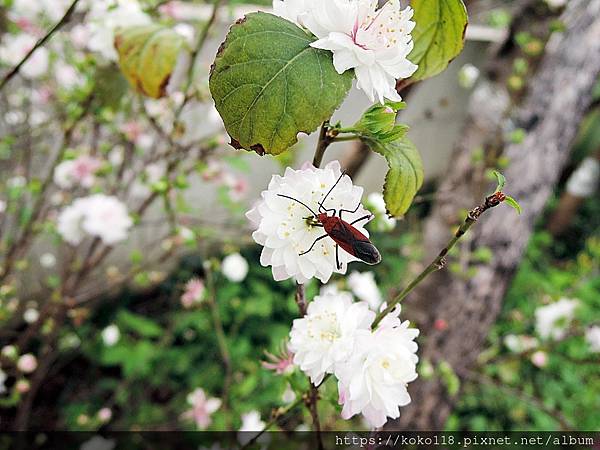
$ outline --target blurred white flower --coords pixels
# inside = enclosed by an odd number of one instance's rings
[[[207,428],[212,422],[211,415],[220,408],[222,401],[217,398],[207,398],[205,392],[199,387],[187,396],[187,403],[193,407],[182,414],[182,418],[193,421],[196,425],[198,429],[203,430]]]
[[[200,141],[220,132],[223,128],[223,122],[217,110],[212,102],[200,102],[195,101],[187,103],[181,112],[180,119],[184,131],[181,140],[182,144],[189,145]],[[198,126],[199,122],[204,125]]]
[[[600,326],[592,326],[586,330],[585,337],[588,344],[592,352],[599,353],[600,351]]]
[[[479,69],[475,66],[471,64],[466,64],[461,67],[458,76],[459,85],[465,89],[471,89],[475,84],[479,77],[480,73]]]
[[[3,61],[6,65],[14,66],[20,62],[23,58],[35,45],[37,41],[36,37],[25,33],[20,33],[15,35],[11,34],[4,34],[0,51],[0,61]],[[49,66],[49,53],[47,49],[43,47],[36,50],[21,69],[20,72],[25,78],[31,79],[35,79],[40,77],[47,73]]]
[[[539,346],[539,341],[534,337],[522,335],[516,336],[518,335],[510,334],[504,337],[504,344],[511,352],[516,353],[522,353],[527,352],[534,349]]]
[[[108,347],[114,346],[120,339],[121,334],[119,329],[117,325],[112,324],[103,329],[101,336],[104,344]]]
[[[567,329],[574,316],[575,311],[579,304],[578,300],[564,298],[561,299],[551,304],[537,308],[535,312],[536,324],[536,332],[544,339],[560,340],[564,338]]]
[[[558,9],[563,7],[566,5],[568,0],[545,0],[548,5],[551,9]]]
[[[3,214],[6,210],[7,205],[5,201],[1,200],[0,201],[0,214]]]
[[[41,255],[40,260],[40,265],[45,268],[47,269],[52,268],[56,265],[56,257],[54,254],[50,253],[45,253]]]
[[[7,390],[5,384],[7,377],[6,373],[0,368],[0,394],[4,394],[6,391]]]
[[[99,1],[93,1],[87,19],[89,26],[90,37],[87,45],[90,50],[98,53],[103,56],[106,60],[115,61],[119,58],[114,46],[115,32],[119,27],[126,27],[140,25],[147,25],[151,23],[150,17],[143,12],[142,8],[137,0],[118,0],[113,2]]]
[[[206,290],[203,281],[198,278],[192,278],[186,283],[184,292],[181,297],[181,301],[182,305],[186,308],[190,308],[196,304],[201,303],[205,296],[205,292]]]
[[[246,277],[249,270],[249,266],[247,260],[237,253],[226,256],[222,262],[222,267],[221,267],[223,275],[231,281],[237,283],[243,281]]]
[[[548,356],[546,352],[542,351],[535,351],[531,356],[531,362],[537,367],[542,368],[546,366],[548,361]]]
[[[37,309],[33,308],[29,308],[23,313],[23,318],[25,322],[31,324],[37,322],[39,318],[39,313]]]
[[[69,5],[69,0],[13,0],[9,13],[10,18],[18,22],[24,19],[31,21],[35,21],[40,15],[45,14],[50,20],[55,21],[59,20],[66,11]]]
[[[289,383],[286,386],[284,393],[282,395],[282,401],[284,404],[288,404],[293,402],[296,398],[296,395]]]
[[[103,407],[105,408],[101,408],[98,412],[98,419],[102,422],[107,422],[111,420],[112,416],[112,410],[107,407]]]
[[[14,359],[18,356],[18,352],[16,347],[13,345],[7,345],[3,347],[0,353],[3,357],[10,359]]]
[[[267,190],[262,192],[262,199],[246,215],[256,229],[253,235],[254,240],[263,247],[260,261],[263,266],[272,266],[273,278],[278,281],[292,278],[303,284],[315,277],[325,284],[334,273],[346,273],[348,262],[359,260],[340,248],[338,257],[342,268],[337,270],[335,242],[329,237],[319,240],[311,252],[300,255],[310,249],[316,239],[324,236],[323,228],[313,226],[307,217],[312,216],[311,212],[297,201],[302,202],[318,214],[319,204],[341,175],[340,163],[335,160],[320,170],[306,164],[301,170],[287,168],[283,177],[277,175],[273,176]],[[325,201],[324,207],[351,210],[358,208],[355,213],[344,213],[344,220],[351,223],[355,220],[368,216],[369,212],[360,205],[363,189],[353,185],[349,177],[343,177]],[[355,224],[354,227],[368,237],[368,233],[364,228],[367,219]],[[281,197],[280,195],[291,197],[299,201]]]
[[[115,440],[103,438],[102,436],[95,436],[90,439],[81,445],[80,450],[113,450],[116,444]]]
[[[354,345],[358,329],[368,331],[375,318],[375,313],[371,311],[366,303],[354,303],[351,294],[344,292],[330,292],[316,296],[308,306],[306,317],[294,320],[290,336],[289,348],[294,354],[294,363],[309,376],[314,385],[320,384],[326,374],[334,372],[337,365],[345,361],[355,349]]]
[[[38,365],[36,357],[33,354],[29,353],[23,355],[18,359],[17,363],[17,367],[21,372],[26,373],[31,373],[35,371]]]
[[[335,370],[338,378],[339,402],[343,405],[342,416],[346,420],[360,412],[373,428],[381,427],[386,423],[387,417],[396,418],[400,415],[399,407],[409,404],[411,400],[407,390],[407,384],[417,378],[416,366],[418,361],[416,353],[418,348],[415,340],[419,333],[418,329],[410,328],[408,320],[402,323],[399,318],[400,307],[386,317],[374,332],[357,332],[355,350],[347,361]]]
[[[96,179],[95,174],[102,166],[102,161],[96,158],[86,155],[81,155],[77,159],[64,161],[55,168],[53,179],[58,186],[63,189],[70,189],[77,185],[85,188],[91,188],[94,184]]]
[[[306,28],[320,38],[310,46],[333,52],[333,61],[337,72],[341,74],[350,69],[354,69],[357,79],[357,87],[365,92],[372,102],[377,98],[382,103],[387,99],[395,101],[402,100],[396,90],[396,80],[410,77],[418,67],[407,59],[413,48],[411,33],[415,25],[411,19],[413,15],[413,8],[407,7],[402,10],[399,0],[389,0],[379,9],[377,0],[331,0],[325,3],[320,0],[285,0],[283,6],[279,0],[274,1],[274,11]]]
[[[133,225],[133,221],[128,214],[127,207],[115,197],[98,194],[77,199],[59,214],[57,226],[58,232],[67,242],[73,245],[77,245],[82,241],[86,234],[99,238],[107,245],[113,245],[126,239],[129,230]]]
[[[265,424],[261,419],[260,413],[257,411],[251,411],[242,415],[242,423],[241,428],[238,430],[242,432],[260,431],[264,428]]]
[[[348,285],[356,297],[361,300],[367,302],[372,310],[377,311],[383,300],[381,293],[375,281],[375,276],[373,272],[362,272],[353,271],[347,279]]]
[[[394,229],[397,223],[396,219],[388,215],[384,198],[382,193],[374,192],[368,195],[366,203],[375,215],[374,225],[378,231],[390,231]]]

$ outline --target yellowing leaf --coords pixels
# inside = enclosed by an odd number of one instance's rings
[[[159,25],[146,25],[123,28],[117,31],[114,44],[119,56],[119,64],[123,73],[132,86],[139,92],[151,98],[159,98],[164,96],[167,85],[174,70],[185,39],[173,30]]]
[[[411,78],[412,81],[422,80],[436,75],[443,71],[448,65],[462,50],[464,43],[464,34],[468,21],[467,11],[462,0],[412,0],[411,5],[415,11],[413,19],[417,24],[412,34],[414,43],[414,48],[409,57],[411,61],[420,67]]]

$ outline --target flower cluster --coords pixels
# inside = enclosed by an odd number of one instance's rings
[[[126,239],[129,230],[133,225],[133,221],[129,215],[126,206],[115,197],[102,194],[97,194],[77,199],[60,213],[58,218],[57,229],[62,238],[72,245],[79,245],[87,235],[99,238],[107,245],[113,245]]]
[[[389,418],[397,418],[400,414],[399,408],[411,403],[406,384],[416,379],[417,347],[415,340],[419,333],[417,329],[409,328],[409,321],[401,322],[399,318],[400,307],[383,319],[375,329],[371,329],[376,314],[363,302],[354,303],[350,294],[328,287],[310,303],[305,317],[294,321],[290,336],[290,350],[294,352],[294,363],[309,375],[313,384],[319,384],[326,374],[334,374],[338,380],[339,402],[343,405],[342,416],[346,419],[361,413],[372,427],[381,427]]]
[[[70,189],[76,186],[80,186],[86,188],[91,188],[94,184],[96,179],[95,174],[102,166],[102,161],[96,158],[87,155],[83,155],[73,160],[67,160],[62,162],[55,168],[53,181],[62,189]]]
[[[262,193],[262,198],[247,215],[256,230],[253,234],[254,240],[264,247],[260,259],[262,266],[272,266],[273,277],[278,281],[293,278],[299,283],[304,283],[315,277],[325,284],[334,273],[346,273],[348,263],[358,259],[340,249],[338,253],[341,268],[337,269],[335,242],[329,237],[319,240],[311,251],[306,253],[317,239],[324,235],[323,228],[314,225],[313,216],[309,208],[318,213],[320,204],[341,175],[340,163],[335,160],[322,169],[318,169],[306,164],[300,171],[287,168],[283,177],[274,175],[267,190]],[[324,208],[331,209],[357,211],[343,214],[344,220],[351,223],[355,220],[369,216],[369,212],[360,205],[363,189],[352,185],[351,179],[344,176],[323,204]],[[363,220],[353,226],[368,237],[368,233],[363,227],[368,220]]]
[[[536,323],[536,332],[544,339],[551,339],[557,341],[562,339],[566,336],[567,329],[574,316],[576,308],[579,306],[579,301],[572,299],[562,298],[556,302],[539,308],[535,311]]]
[[[379,9],[377,0],[332,0],[324,3],[320,0],[274,0],[274,13],[307,29],[319,38],[312,47],[333,51],[333,60],[336,70],[341,74],[353,68],[357,78],[357,86],[364,91],[373,102],[376,98],[382,103],[387,99],[395,101],[402,100],[396,90],[396,80],[410,77],[417,69],[416,65],[409,61],[408,56],[414,47],[411,34],[415,24],[411,19],[414,11],[409,7],[401,9],[400,0],[389,0]]]

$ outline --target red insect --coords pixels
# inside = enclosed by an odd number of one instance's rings
[[[277,194],[278,196],[292,200],[302,205],[310,211],[312,215],[304,218],[311,221],[310,225],[324,228],[326,234],[316,239],[307,251],[300,253],[300,257],[312,251],[316,244],[329,236],[336,244],[336,264],[339,271],[342,268],[339,259],[339,247],[367,264],[374,265],[381,262],[381,256],[378,250],[364,234],[354,227],[355,224],[364,220],[370,219],[373,215],[369,214],[350,223],[344,221],[342,217],[343,213],[356,213],[360,207],[360,203],[354,210],[336,209],[326,209],[324,206],[325,201],[346,174],[343,173],[318,205],[320,210],[318,214],[311,208],[301,201],[292,197],[281,194]],[[331,217],[328,213],[332,213]]]

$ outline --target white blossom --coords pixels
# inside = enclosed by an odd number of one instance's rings
[[[128,27],[138,25],[147,25],[151,23],[150,17],[144,13],[138,1],[136,0],[118,0],[113,2],[101,1],[93,1],[87,18],[89,25],[90,37],[88,43],[88,47],[91,51],[96,52],[103,56],[107,60],[112,61],[116,61],[118,57],[114,44],[115,32],[119,27]]]
[[[16,35],[6,34],[3,35],[2,45],[0,47],[0,60],[9,65],[14,66],[19,63],[28,52],[35,46],[37,39],[32,35],[21,33]],[[49,53],[46,48],[42,47],[37,49],[22,67],[20,72],[25,78],[32,79],[37,79],[47,73],[49,65]]]
[[[98,159],[87,155],[83,155],[75,159],[61,162],[55,169],[53,179],[58,186],[63,189],[70,189],[77,185],[85,188],[91,188],[94,184],[96,179],[95,174],[101,168],[102,162]]]
[[[343,406],[342,417],[348,419],[356,414],[361,413],[370,425],[375,428],[383,426],[388,418],[398,418],[400,414],[400,407],[409,404],[411,400],[407,390],[407,384],[417,378],[416,366],[418,361],[416,354],[418,348],[415,339],[419,333],[417,329],[409,328],[409,321],[401,322],[399,318],[400,307],[386,317],[374,332],[366,331],[357,333],[355,347],[348,361],[335,370],[338,378],[339,400]]]
[[[274,1],[274,11],[306,28],[319,38],[311,46],[333,52],[333,61],[337,72],[341,74],[350,69],[354,69],[357,79],[357,87],[363,90],[373,102],[376,98],[383,104],[385,98],[395,101],[402,100],[396,90],[396,80],[410,77],[418,67],[407,59],[414,46],[411,34],[415,24],[411,19],[414,11],[409,7],[402,10],[399,0],[389,0],[379,9],[377,0],[332,0],[325,2],[321,0],[284,0],[283,6],[279,0]]]
[[[264,428],[265,424],[261,419],[260,413],[257,411],[251,411],[242,415],[242,423],[241,427],[238,431],[245,432],[256,431],[260,431]]]
[[[336,255],[335,242],[329,237],[319,240],[311,252],[305,253],[319,237],[324,236],[323,228],[313,226],[308,218],[312,213],[304,206],[296,201],[279,196],[284,195],[299,200],[318,214],[319,204],[340,177],[341,171],[339,162],[335,161],[328,164],[325,168],[319,169],[307,165],[299,170],[287,168],[283,177],[277,175],[273,176],[267,190],[262,192],[261,199],[247,215],[256,229],[252,236],[263,248],[260,261],[263,266],[272,266],[273,277],[278,281],[292,278],[302,284],[315,277],[325,284],[334,273],[346,273],[348,263],[358,259],[339,248],[340,270],[336,266]],[[353,185],[349,177],[343,177],[324,203],[325,208],[353,210],[358,207],[355,213],[343,213],[344,220],[351,223],[355,220],[369,216],[369,212],[360,205],[363,189]],[[354,227],[368,237],[364,226],[368,219],[355,224]]]
[[[35,371],[38,365],[37,358],[33,354],[29,353],[23,355],[18,359],[17,363],[17,367],[21,372],[26,373],[31,373]]]
[[[101,336],[104,344],[108,347],[114,346],[118,342],[120,338],[120,331],[117,325],[112,324],[103,329]]]
[[[77,245],[82,241],[86,234],[92,236],[100,238],[105,245],[113,245],[126,239],[129,229],[133,226],[133,222],[127,211],[127,207],[115,197],[98,194],[78,199],[60,213],[57,226],[59,234],[70,244]]]
[[[471,64],[466,64],[461,67],[458,76],[459,85],[463,88],[466,89],[471,89],[475,84],[480,75],[480,70],[475,66]]]
[[[574,316],[575,310],[579,304],[577,300],[563,298],[551,304],[537,308],[535,312],[536,324],[536,332],[544,339],[560,340],[564,338],[567,328]]]
[[[24,318],[25,322],[31,324],[37,322],[39,318],[39,313],[37,309],[33,308],[29,308],[24,312],[23,316],[23,320]]]
[[[306,317],[294,320],[290,336],[289,348],[294,354],[293,362],[310,377],[313,384],[318,385],[327,373],[333,373],[337,365],[345,361],[352,353],[356,336],[358,330],[368,331],[375,317],[375,313],[371,311],[366,303],[354,303],[351,294],[343,292],[328,291],[316,297],[308,306]]]
[[[594,326],[587,329],[585,335],[586,341],[590,347],[591,351],[596,353],[600,353],[600,326]]]
[[[0,368],[0,394],[1,394],[5,393],[7,389],[6,390],[5,382],[7,378],[7,376],[5,372]]]
[[[231,281],[237,283],[241,282],[245,279],[247,275],[249,270],[249,266],[247,260],[238,253],[234,253],[224,258],[221,268],[224,276]]]
[[[371,309],[377,311],[383,300],[381,293],[376,283],[374,273],[372,272],[362,272],[353,271],[349,276],[347,280],[349,286],[355,296],[359,299],[368,303]]]
[[[45,253],[41,255],[40,260],[40,265],[45,268],[50,269],[48,268],[53,268],[56,264],[56,257],[54,254],[50,253]]]
[[[538,347],[539,341],[535,337],[520,335],[509,334],[504,337],[504,344],[511,352],[516,353],[520,353],[527,352],[534,349]]]

